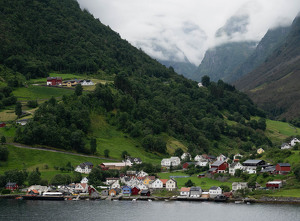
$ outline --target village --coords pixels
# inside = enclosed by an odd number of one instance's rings
[[[142,164],[142,160],[136,157],[126,156],[122,162],[102,163],[96,166],[103,171],[123,171],[127,167],[126,173],[120,173],[119,177],[107,177],[103,186],[97,186],[89,185],[88,176],[94,167],[93,163],[89,162],[84,162],[77,166],[74,171],[84,175],[80,183],[72,183],[68,185],[48,186],[34,185],[21,190],[27,193],[20,198],[35,199],[40,196],[43,199],[73,200],[86,199],[98,199],[117,200],[121,199],[134,200],[140,199],[147,200],[167,200],[171,199],[176,200],[196,200],[201,201],[205,200],[220,201],[235,200],[240,197],[239,191],[256,189],[263,190],[269,190],[280,189],[285,184],[285,180],[273,180],[269,181],[263,186],[256,182],[255,187],[249,187],[247,182],[232,182],[231,190],[224,191],[221,186],[212,186],[208,189],[203,189],[199,186],[186,186],[179,188],[176,180],[184,177],[172,176],[168,179],[162,179],[152,174],[151,175],[143,171],[129,170],[133,165]],[[193,160],[189,153],[184,153],[179,157],[175,156],[161,160],[161,165],[162,171],[172,171],[170,170],[185,171],[193,167],[202,168],[206,170],[196,176],[200,179],[207,177],[211,177],[215,174],[229,174],[234,177],[236,173],[256,174],[258,173],[286,175],[291,172],[291,165],[288,163],[278,163],[274,165],[259,159],[250,159],[240,162],[243,156],[238,153],[234,155],[232,160],[222,154],[216,156],[204,154],[195,156]],[[5,188],[13,191],[19,189],[18,184],[9,182]],[[156,195],[162,191],[167,191],[173,194],[171,197],[159,197]],[[291,147],[300,142],[298,139],[294,138],[289,144]],[[258,152],[264,151],[260,148]]]

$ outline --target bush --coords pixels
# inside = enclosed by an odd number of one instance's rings
[[[11,192],[12,191],[8,189],[4,189],[0,192],[3,194],[10,194]]]
[[[27,106],[31,108],[35,108],[38,107],[38,102],[35,100],[31,100],[27,102]]]
[[[5,147],[0,147],[0,160],[5,161],[7,161],[9,153],[8,149]]]

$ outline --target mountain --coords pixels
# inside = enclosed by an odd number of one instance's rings
[[[254,105],[247,95],[238,91],[232,86],[221,81],[212,82],[208,79],[203,83],[204,87],[199,87],[196,81],[189,80],[178,74],[171,68],[167,68],[158,62],[120,38],[119,34],[104,25],[85,10],[81,10],[77,2],[73,0],[30,0],[26,1],[12,0],[5,0],[0,2],[1,9],[0,26],[1,63],[29,78],[46,77],[51,70],[57,73],[65,72],[70,73],[75,72],[89,74],[98,79],[102,76],[108,76],[113,80],[106,84],[97,84],[94,91],[82,93],[82,89],[79,85],[71,96],[63,96],[59,101],[53,97],[39,105],[32,119],[23,127],[17,127],[15,141],[32,145],[44,145],[64,149],[90,153],[92,140],[96,139],[100,145],[104,140],[96,130],[103,128],[107,135],[105,140],[114,139],[108,128],[112,127],[124,133],[124,137],[135,140],[130,144],[147,152],[155,153],[159,158],[171,153],[170,148],[174,148],[171,141],[179,140],[191,154],[208,153],[228,152],[240,148],[248,152],[258,146],[272,146],[272,142],[265,136],[266,123],[263,112]],[[121,142],[108,147],[112,149],[119,148],[120,153],[125,150]],[[167,143],[171,146],[168,150]],[[109,127],[104,126],[109,123]]]
[[[248,26],[250,17],[246,14],[242,15],[235,15],[229,18],[226,22],[224,26],[217,30],[215,34],[215,38],[216,42],[229,42],[227,43],[221,43],[220,45],[206,51],[204,58],[196,71],[193,75],[192,79],[200,81],[202,77],[206,75],[210,77],[211,80],[216,81],[220,79],[230,83],[232,72],[244,62],[253,52],[255,48],[257,43],[253,41],[241,41],[239,38],[244,35],[247,31],[247,26]]]
[[[210,77],[212,81],[217,81],[220,79],[225,81],[230,82],[232,72],[244,62],[253,52],[255,50],[256,42],[233,42],[231,43],[227,43],[216,47],[212,49],[207,50],[203,59],[192,79],[200,81],[202,77],[206,75]]]
[[[246,75],[241,79],[236,82],[236,87],[246,92],[258,106],[269,112],[270,116],[282,119],[291,119],[300,115],[299,111],[300,107],[300,89],[299,85],[300,75],[300,17],[298,15],[293,22],[291,29],[286,38],[266,59],[264,63],[250,73]]]
[[[49,71],[55,71],[85,73],[105,72],[111,75],[121,71],[134,72],[144,64],[161,68],[164,68],[144,53],[131,45],[126,41],[120,38],[119,34],[115,32],[95,18],[86,10],[81,10],[76,0],[65,0],[61,1],[55,0],[38,0],[18,1],[2,0],[0,4],[1,11],[0,16],[0,63],[5,65],[10,68],[23,74],[28,78],[46,76]]]
[[[243,76],[244,75],[250,72],[264,62],[268,55],[270,55],[273,51],[286,37],[290,30],[290,26],[288,27],[280,27],[273,29],[268,30],[268,31],[262,39],[257,46],[255,50],[246,60],[243,64],[242,64],[234,71],[232,73],[228,79],[229,82],[233,82],[237,80]]]
[[[167,67],[173,67],[176,73],[180,74],[186,77],[186,78],[193,79],[193,73],[196,71],[197,67],[197,66],[191,63],[187,60],[184,62],[177,61],[173,61],[167,60],[169,61],[163,60],[158,60],[159,62]]]

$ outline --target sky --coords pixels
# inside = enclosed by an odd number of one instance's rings
[[[199,65],[207,49],[227,42],[240,41],[259,41],[270,28],[290,25],[300,10],[300,0],[78,0],[82,9],[86,9],[102,22],[103,24],[108,25],[122,37],[154,58],[162,60],[183,61],[189,61],[195,65]],[[231,27],[230,18],[241,18],[242,22],[236,24],[244,27],[240,30],[230,35],[222,34],[216,38],[216,32],[223,27]]]

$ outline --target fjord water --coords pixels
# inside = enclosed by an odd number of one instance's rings
[[[0,220],[22,220],[26,221],[41,220],[45,221],[52,220],[59,221],[78,220],[83,221],[87,220],[116,221],[131,220],[155,221],[182,220],[187,221],[191,220],[224,221],[258,221],[262,220],[283,221],[300,221],[300,205],[295,205],[253,204],[249,205],[245,204],[202,202],[165,202],[161,201],[157,202],[139,201],[135,202],[129,201],[58,201],[42,201],[8,200],[0,200]]]

